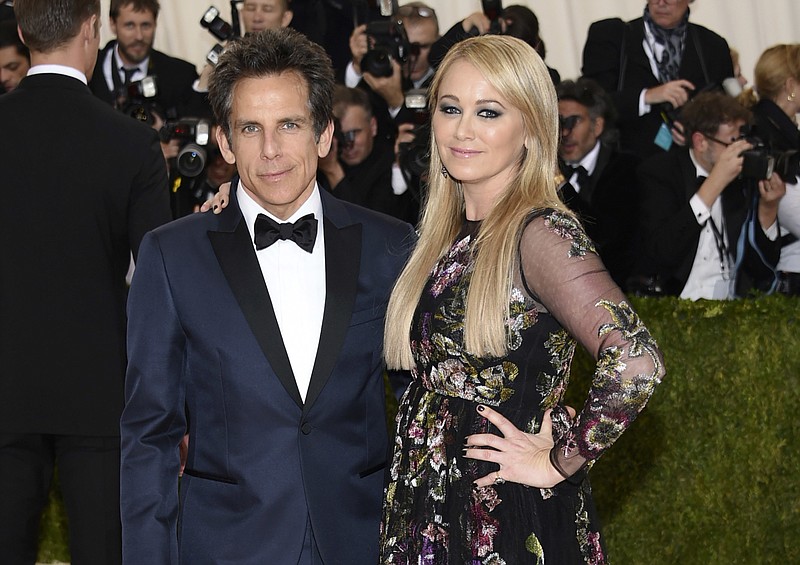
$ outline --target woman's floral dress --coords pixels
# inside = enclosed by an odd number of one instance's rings
[[[511,292],[508,327],[509,351],[505,358],[477,358],[464,350],[462,336],[466,291],[473,268],[471,248],[480,223],[467,221],[454,244],[433,270],[415,314],[410,338],[416,366],[412,371],[413,379],[400,404],[381,529],[381,563],[486,565],[606,563],[604,550],[585,470],[621,434],[643,408],[663,374],[662,358],[651,336],[608,275],[580,225],[570,216],[552,209],[532,214],[520,238],[518,275]],[[510,482],[481,488],[473,487],[473,481],[497,470],[497,464],[462,457],[466,435],[499,431],[475,410],[478,403],[493,406],[523,431],[538,432],[545,409],[553,408],[555,446],[550,459],[568,479],[551,489],[533,488]],[[599,360],[586,403],[571,420],[562,404],[576,340]]]

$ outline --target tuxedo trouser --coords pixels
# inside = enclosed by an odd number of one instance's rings
[[[4,565],[30,565],[36,562],[40,518],[47,500],[54,469],[56,465],[68,519],[69,539],[72,565],[116,565],[121,563],[121,526],[119,512],[119,473],[120,437],[98,437],[43,434],[18,434],[0,433],[0,562]]]
[[[311,526],[310,515],[307,520],[306,530],[302,552],[298,561],[298,565],[323,565],[319,550],[315,540]]]

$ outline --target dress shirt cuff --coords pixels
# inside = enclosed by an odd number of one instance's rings
[[[695,219],[699,225],[703,225],[707,221],[711,214],[711,212],[708,207],[696,193],[690,200],[689,204],[692,209]]]
[[[350,88],[354,88],[358,85],[362,78],[362,75],[358,74],[355,69],[352,60],[347,65],[345,72],[345,85]]]
[[[399,196],[406,192],[408,186],[404,176],[398,164],[394,163],[392,166],[392,188],[395,195]]]
[[[643,116],[651,111],[651,105],[645,102],[645,95],[647,89],[643,89],[640,94],[639,101],[639,116]]]
[[[780,235],[780,231],[778,221],[774,221],[772,225],[767,228],[762,228],[763,232],[770,241],[775,241],[778,237]]]

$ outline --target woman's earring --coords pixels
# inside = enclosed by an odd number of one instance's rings
[[[442,164],[441,171],[442,176],[446,179],[449,177],[449,174],[445,166],[443,165]]]
[[[789,95],[787,97],[787,101],[790,102],[794,100],[796,96],[796,94],[794,91]]]

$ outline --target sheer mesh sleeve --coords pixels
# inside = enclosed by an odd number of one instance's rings
[[[662,356],[650,334],[626,300],[625,296],[610,278],[592,244],[577,221],[570,216],[557,211],[549,211],[533,218],[523,231],[520,244],[521,271],[525,288],[593,357],[597,363],[586,402],[574,419],[564,418],[564,410],[554,410],[554,415],[561,417],[566,424],[559,429],[558,422],[554,421],[555,445],[550,454],[551,461],[563,476],[568,478],[599,457],[622,433],[644,407],[664,373]]]

